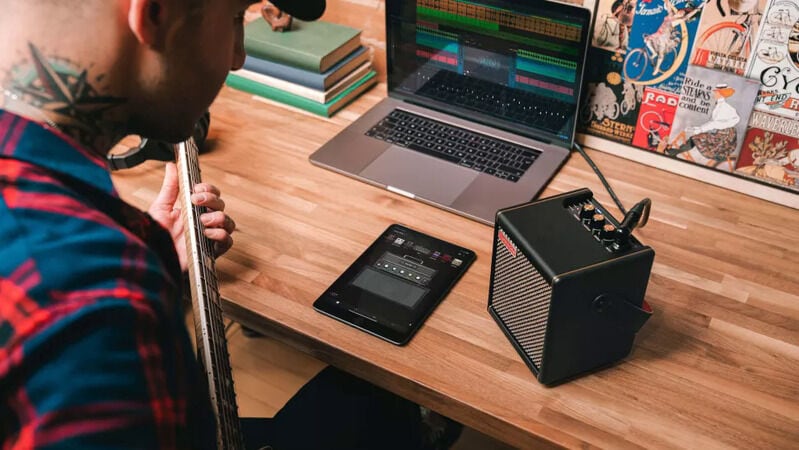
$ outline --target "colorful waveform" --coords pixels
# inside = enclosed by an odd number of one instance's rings
[[[573,88],[545,81],[519,74],[517,74],[516,77],[517,87],[524,87],[523,85],[531,86],[537,88],[571,97],[575,93]]]
[[[459,63],[458,55],[460,47],[457,39],[457,35],[421,26],[417,26],[416,40],[417,46],[416,55],[423,58],[445,64],[451,66],[458,67]]]
[[[538,59],[530,59],[516,56],[516,68],[519,71],[542,75],[551,78],[564,81],[570,83],[574,83],[576,79],[576,68],[570,68],[544,60]]]
[[[416,49],[416,55],[425,59],[434,61],[453,66],[454,67],[458,67],[458,60],[457,55],[445,53],[446,52],[432,52],[421,49]]]
[[[501,8],[497,8],[459,0],[417,0],[417,11],[436,18],[449,20],[471,26],[493,31],[499,31],[501,27],[511,28],[571,41],[579,41],[581,37],[581,29],[580,25],[548,18],[515,13]]]

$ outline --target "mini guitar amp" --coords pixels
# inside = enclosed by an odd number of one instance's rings
[[[540,383],[547,385],[557,384],[579,375],[611,364],[627,356],[631,350],[635,334],[653,313],[644,299],[654,257],[654,250],[640,243],[631,233],[635,225],[629,216],[620,224],[594,199],[591,190],[582,189],[560,195],[500,210],[496,215],[488,310]]]

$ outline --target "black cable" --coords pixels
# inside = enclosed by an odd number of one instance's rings
[[[588,155],[578,143],[574,142],[573,147],[579,152],[596,174],[611,197],[623,215],[627,216],[627,211],[603,175],[600,170]]]

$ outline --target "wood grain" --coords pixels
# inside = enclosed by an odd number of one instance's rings
[[[486,311],[492,236],[492,228],[310,165],[308,155],[386,95],[384,82],[329,120],[264,103],[247,94],[225,87],[211,109],[210,152],[201,156],[204,179],[222,188],[228,211],[239,225],[233,249],[218,264],[228,315],[294,347],[452,417],[473,428],[517,447],[694,448],[796,448],[799,434],[799,215],[795,210],[596,151],[588,150],[627,205],[647,196],[654,201],[649,225],[637,233],[640,240],[654,248],[657,254],[646,297],[656,313],[640,332],[631,355],[619,364],[552,389],[539,385]],[[314,312],[312,302],[390,223],[398,222],[478,251],[478,259],[409,345],[397,348]],[[325,18],[366,28],[364,39],[378,47],[375,61],[384,76],[382,1],[331,1]],[[122,196],[142,208],[154,198],[162,177],[161,163],[149,163],[114,175]],[[613,204],[584,160],[574,155],[541,195],[546,196],[588,186],[605,206]]]

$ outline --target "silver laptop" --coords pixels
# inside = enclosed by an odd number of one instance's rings
[[[491,225],[497,210],[534,199],[569,156],[573,144],[590,24],[590,13],[586,8],[547,1],[437,0],[386,0],[388,97],[310,156],[311,163]]]

